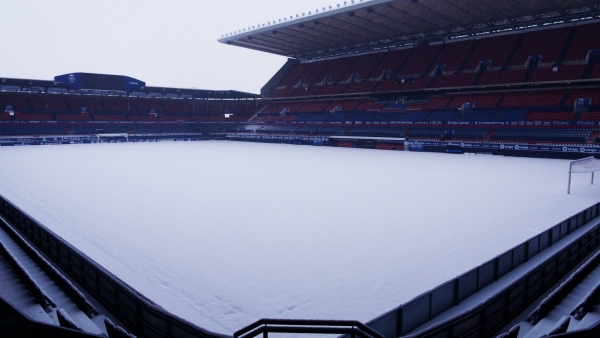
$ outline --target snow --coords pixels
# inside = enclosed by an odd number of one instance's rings
[[[573,175],[571,196],[566,194],[569,161],[561,160],[439,154],[218,141],[75,145],[0,148],[0,193],[133,287],[169,311],[207,329],[227,335],[261,318],[352,319],[366,322],[428,290],[484,262],[599,201],[600,187],[589,185],[589,174]]]

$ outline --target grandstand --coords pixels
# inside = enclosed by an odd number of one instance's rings
[[[5,79],[0,94],[0,105],[5,109],[0,116],[0,136],[93,134],[95,129],[133,133],[184,133],[193,130],[217,137],[226,130],[247,130],[243,124],[259,125],[258,132],[295,135],[370,135],[363,126],[371,124],[374,136],[390,133],[376,129],[392,124],[401,124],[408,129],[402,135],[412,139],[440,139],[441,133],[454,139],[485,142],[510,141],[526,144],[539,143],[596,147],[599,131],[600,98],[597,89],[600,82],[600,43],[591,32],[600,31],[600,24],[593,15],[586,21],[572,16],[560,21],[555,18],[524,24],[501,25],[488,35],[478,32],[438,36],[417,40],[414,44],[383,48],[331,58],[330,54],[290,60],[263,89],[261,97],[230,91],[205,91],[148,87],[129,92],[72,88],[63,83],[40,81],[25,84],[25,80]],[[267,124],[309,124],[304,127],[270,128]],[[444,133],[433,132],[423,124],[443,125]],[[561,137],[574,131],[582,137]],[[344,124],[346,128],[331,128],[330,124]],[[221,41],[235,44],[235,36]]]
[[[575,158],[600,154],[600,11],[598,1],[486,1],[472,2],[440,0],[422,1],[376,0],[356,1],[312,15],[295,17],[223,35],[219,42],[289,57],[286,63],[262,89],[260,95],[231,91],[149,87],[139,80],[111,75],[72,73],[49,80],[0,79],[0,145],[216,139],[455,153],[469,152],[536,157]],[[600,208],[595,205],[477,268],[366,324],[386,337],[480,337],[498,334],[504,337],[538,337],[545,334],[562,337],[593,336],[600,331],[597,276]],[[1,234],[11,245],[0,245],[3,273],[14,292],[32,295],[0,304],[0,312],[33,325],[35,332],[51,332],[74,337],[92,336],[127,337],[126,329],[141,337],[221,337],[171,315],[52,234],[8,201],[0,198]],[[311,328],[273,328],[271,332],[321,332],[337,323],[325,321],[308,323]],[[330,332],[380,337],[362,326]],[[263,322],[239,334],[266,332],[279,322]],[[503,278],[505,288],[485,299],[487,287]],[[60,272],[52,267],[29,242],[33,243],[62,268]],[[41,270],[47,275],[41,287],[30,275]],[[472,297],[481,303],[465,310],[463,301]],[[43,291],[52,282],[61,286],[50,294]],[[59,299],[68,312],[58,310],[52,299]],[[123,78],[137,83],[131,87],[120,85]],[[75,276],[75,287],[63,275]],[[538,306],[523,318],[523,314],[530,306]],[[565,297],[573,291],[575,299]]]

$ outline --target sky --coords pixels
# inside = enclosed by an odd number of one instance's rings
[[[51,80],[57,75],[74,72],[83,72],[122,75],[130,76],[146,82],[148,86],[229,90],[259,93],[261,87],[287,62],[285,57],[222,44],[217,41],[223,34],[250,26],[343,2],[343,0],[258,0],[254,1],[228,0],[209,1],[203,0],[52,0],[0,0],[0,11],[2,18],[0,77]]]

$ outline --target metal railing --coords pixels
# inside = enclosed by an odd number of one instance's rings
[[[331,320],[307,320],[285,319],[261,319],[234,333],[234,338],[251,338],[256,336],[262,334],[264,338],[268,338],[268,333],[287,333],[310,334],[329,334],[348,335],[352,337],[369,338],[385,338],[381,334],[368,327],[362,323],[357,321]]]
[[[443,336],[450,337],[461,337],[465,336],[486,337],[495,333],[541,294],[550,287],[594,249],[600,246],[600,225],[596,225],[571,243],[545,260],[494,295],[471,309],[418,332],[413,332],[428,322],[499,279],[595,218],[600,214],[600,203],[590,207],[489,261],[431,290],[367,323],[367,325],[381,333],[387,338],[404,336],[417,338]]]

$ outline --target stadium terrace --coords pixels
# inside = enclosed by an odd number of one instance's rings
[[[557,0],[498,1],[428,0],[374,0],[345,2],[336,6],[324,7],[222,34],[221,43],[289,57],[288,61],[257,94],[226,90],[204,90],[148,86],[144,81],[123,75],[68,73],[46,80],[0,78],[0,146],[91,143],[223,140],[385,150],[444,153],[451,157],[463,153],[582,160],[586,172],[597,170],[600,153],[600,12],[598,0],[576,2]],[[600,203],[586,208],[487,262],[365,323],[355,321],[309,320],[263,319],[234,333],[235,338],[248,338],[267,333],[318,333],[372,337],[588,337],[600,336],[600,288],[598,281],[600,258]],[[18,336],[24,332],[33,336],[52,335],[70,337],[230,337],[223,334],[211,332],[171,314],[108,271],[5,198],[0,195],[0,264],[10,292],[21,297],[0,297],[0,329]],[[69,306],[61,308],[51,299],[66,299]]]

